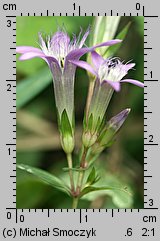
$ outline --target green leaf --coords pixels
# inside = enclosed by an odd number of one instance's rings
[[[94,181],[96,174],[96,172],[95,167],[93,167],[87,179],[87,184],[88,182],[91,183]]]
[[[92,184],[94,182],[96,173],[95,168],[96,167],[93,167],[87,179],[87,183]]]
[[[114,55],[118,50],[121,46],[123,42],[120,42],[122,43],[116,44],[114,45],[109,47],[106,52],[103,56],[105,58],[106,58],[111,55]],[[123,40],[127,34],[130,26],[131,24],[131,22],[129,22],[121,31],[115,38],[115,39],[119,39]]]
[[[100,16],[96,17],[94,19],[93,25],[94,27],[92,31],[91,32],[89,40],[90,40],[89,43],[90,41],[90,46],[93,46],[103,41],[103,38],[105,31],[106,20],[105,22],[106,17]]]
[[[104,117],[103,120],[99,115],[97,122],[95,130],[98,132],[100,131],[104,124],[104,120],[103,122]]]
[[[113,202],[117,207],[122,208],[127,208],[131,207],[132,203],[132,198],[133,200],[132,194],[125,188],[112,187],[108,186],[96,187],[91,186],[84,188],[81,193],[81,197],[87,194],[90,195],[86,198],[85,196],[85,200],[86,199],[90,201],[93,200],[92,197],[93,199],[92,195],[89,194],[92,192],[97,192],[99,191],[98,195],[104,195],[106,194],[112,197]],[[94,197],[95,199],[95,196]]]
[[[106,19],[105,23],[106,22],[105,32],[103,38],[103,42],[113,39],[117,30],[121,17],[119,16],[108,16],[103,18],[107,18]]]
[[[47,193],[48,189],[47,190],[45,183],[44,185],[33,178],[28,177],[28,175],[24,176],[23,174],[24,177],[19,179],[19,178],[17,179],[16,186],[16,208],[22,209],[23,208],[33,208],[37,207],[39,203],[44,202],[44,199],[47,199],[47,195],[44,194]]]
[[[60,128],[63,136],[67,136],[68,135],[72,136],[72,128],[66,111],[65,108],[61,116],[61,123]]]
[[[102,190],[100,187],[93,187],[93,186],[88,186],[88,187],[86,187],[82,191],[80,196],[82,197],[83,196],[91,192],[93,192],[93,191],[99,191]],[[111,188],[108,187],[105,187],[105,190],[110,190]],[[103,190],[104,190],[104,189]]]
[[[143,38],[144,36],[144,17],[142,16],[138,16],[138,19],[137,16],[134,16],[132,17],[136,24],[136,30],[138,30],[138,31]]]
[[[93,26],[94,26],[93,30],[90,35],[90,46],[93,46],[99,43],[107,41],[113,39],[117,30],[119,23],[121,17],[119,16],[99,16],[94,18]],[[102,56],[108,47],[104,47],[106,48],[100,48],[96,50]]]
[[[86,129],[91,130],[92,130],[93,122],[93,114],[91,113],[90,117],[89,115],[88,124],[88,128]]]
[[[16,108],[18,109],[22,107],[37,95],[51,83],[52,79],[50,72],[48,67],[46,67],[32,76],[33,77],[29,77],[23,80],[19,83],[17,85],[17,92],[16,97],[17,95]]]
[[[87,186],[92,185],[99,181],[100,177],[101,176],[96,175],[96,171],[94,166],[89,174],[85,185]]]
[[[62,180],[58,178],[52,174],[49,173],[45,171],[38,168],[37,168],[30,166],[22,164],[18,164],[17,167],[18,168],[27,172],[39,178],[41,181],[50,185],[56,189],[58,189],[58,190],[67,194],[70,196],[70,192],[69,189]]]
[[[85,130],[87,127],[86,116],[86,112],[84,113],[83,122],[83,129]]]

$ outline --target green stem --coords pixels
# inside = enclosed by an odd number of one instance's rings
[[[80,166],[81,168],[85,168],[86,166],[86,157],[88,149],[89,148],[83,147],[83,150],[81,159]]]
[[[77,208],[79,199],[77,198],[79,197],[73,197],[73,199],[72,208],[75,209]]]
[[[78,196],[80,194],[83,183],[84,176],[85,172],[85,170],[81,170],[79,173],[77,184],[76,192]]]
[[[74,185],[74,181],[72,167],[72,156],[70,152],[68,155],[67,153],[67,158],[69,170],[70,183],[71,187],[71,193],[74,193],[75,189]]]
[[[76,191],[76,195],[79,196],[79,194],[80,194],[83,183],[83,181],[85,173],[85,169],[84,169],[86,166],[86,157],[88,149],[84,147],[83,150],[82,156],[80,164],[80,171],[78,177]]]
[[[88,93],[86,107],[86,117],[88,120],[88,114],[91,101],[93,93],[94,86],[95,82],[94,80],[90,80],[89,85]]]
[[[86,166],[87,162],[86,164],[86,157],[88,150],[88,148],[82,147],[82,152],[80,164],[80,171],[78,177],[77,183],[76,192],[75,192],[77,196],[79,195],[83,184],[84,174],[85,176],[85,170],[84,170]],[[95,82],[95,80],[91,77],[89,85],[87,100],[86,107],[86,117],[88,120],[88,114],[91,101],[93,93],[94,86]]]

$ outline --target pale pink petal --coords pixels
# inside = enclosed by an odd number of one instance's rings
[[[94,46],[93,47],[85,48],[76,49],[70,52],[66,57],[66,61],[73,60],[79,60],[79,58],[83,56],[85,54],[89,52],[91,52],[95,50],[96,48],[100,47],[113,45],[121,42],[122,41],[117,39],[115,40],[108,41]]]
[[[92,61],[97,70],[99,69],[100,65],[102,65],[102,64],[105,60],[102,58],[103,57],[96,52],[95,51],[91,52],[92,60]]]
[[[73,60],[79,60],[79,58],[83,56],[85,54],[92,51],[92,49],[90,48],[80,48],[82,49],[77,49],[73,50],[70,52],[69,53],[66,57],[66,61]]]
[[[92,67],[92,66],[87,63],[88,62],[83,61],[73,60],[68,61],[75,65],[88,71],[92,73],[92,74],[97,76],[96,72],[95,71]]]
[[[42,50],[39,49],[34,47],[28,46],[17,46],[16,48],[16,52],[19,53],[24,54],[25,53],[32,52],[39,53],[43,53]]]
[[[117,82],[108,80],[104,80],[102,83],[102,84],[107,83],[117,92],[119,92],[121,87],[120,84],[120,82]]]
[[[135,63],[131,63],[129,64],[125,64],[124,63],[123,68],[127,73],[128,71],[128,70],[132,69],[135,65]]]
[[[141,82],[133,79],[125,79],[120,81],[121,83],[125,82],[133,84],[142,88],[144,88],[144,83]]]
[[[22,54],[19,59],[22,60],[26,60],[31,59],[37,57],[38,57],[42,58],[46,56],[42,53],[31,52],[27,52],[27,53]]]
[[[122,42],[122,40],[116,39],[112,40],[110,40],[106,42],[100,43],[102,44],[98,44],[92,47],[94,48],[94,49],[99,47],[108,46],[109,46]]]
[[[21,55],[19,59],[22,60],[26,60],[38,57],[44,59],[49,65],[50,67],[53,62],[56,63],[57,66],[59,66],[59,64],[57,60],[53,57],[49,56],[46,56],[46,55],[42,53],[28,52],[29,53],[25,53]]]

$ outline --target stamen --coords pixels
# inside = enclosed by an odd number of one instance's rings
[[[115,59],[111,60],[111,61],[108,65],[109,68],[113,68],[117,66],[115,65],[118,65],[119,61],[118,59]]]
[[[60,62],[61,68],[64,68],[64,56],[61,60],[60,58]]]
[[[106,62],[108,66],[108,68],[113,68],[117,66],[117,65],[121,63],[120,59],[117,57],[113,57],[115,58],[110,58],[106,60]]]
[[[63,62],[64,61],[60,60],[61,67],[63,68],[64,66],[63,67]]]

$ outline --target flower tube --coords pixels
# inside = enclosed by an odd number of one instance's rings
[[[89,109],[84,121],[85,125],[84,124],[83,142],[85,147],[89,147],[94,144],[98,136],[98,134],[102,126],[103,119],[114,90],[118,92],[121,88],[121,84],[127,82],[138,86],[142,88],[145,86],[142,82],[132,79],[121,79],[126,75],[130,69],[132,69],[135,65],[134,63],[124,64],[117,58],[112,58],[104,59],[97,53],[93,50],[92,57],[93,67],[84,61],[78,60],[80,61],[70,61],[75,65],[85,69],[93,74],[96,78],[94,85],[94,87]]]
[[[41,49],[36,48],[29,46],[19,46],[16,48],[16,52],[22,54],[20,57],[20,60],[26,60],[38,57],[46,61],[50,69],[53,76],[53,80],[56,106],[58,115],[58,121],[61,138],[62,147],[66,153],[72,153],[74,146],[74,97],[74,86],[75,74],[76,66],[70,62],[73,61],[78,61],[80,58],[82,56],[88,52],[90,52],[99,47],[108,46],[115,44],[120,42],[120,40],[113,40],[98,44],[92,47],[83,47],[84,44],[89,34],[89,28],[85,33],[81,39],[81,31],[78,37],[74,35],[72,41],[66,32],[61,30],[58,31],[50,37],[49,35],[45,41],[40,33],[39,35],[39,40]]]

